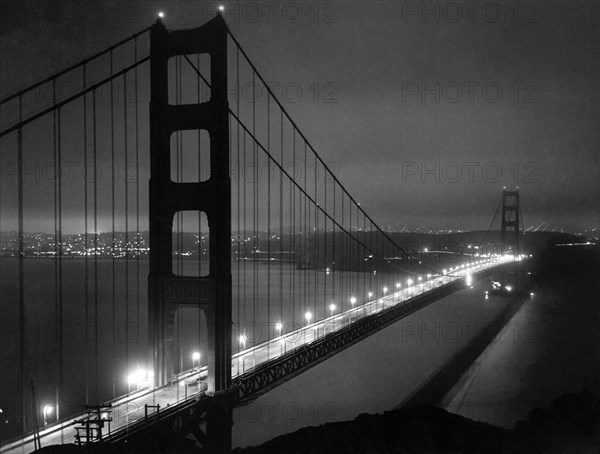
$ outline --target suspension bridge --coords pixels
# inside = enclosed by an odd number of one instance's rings
[[[191,433],[208,452],[230,452],[233,410],[398,320],[482,278],[518,270],[521,218],[518,191],[504,191],[488,233],[502,206],[500,246],[486,238],[467,252],[434,251],[417,253],[401,246],[396,236],[379,227],[326,164],[283,106],[219,14],[196,29],[168,30],[161,20],[85,60],[0,100],[0,144],[4,175],[0,196],[0,231],[2,241],[0,322],[5,333],[0,344],[3,371],[0,400],[11,423],[1,425],[2,453],[27,452],[54,444],[116,443],[155,433]],[[453,262],[443,267],[440,254],[453,254]]]

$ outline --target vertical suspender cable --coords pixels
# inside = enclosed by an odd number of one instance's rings
[[[315,204],[315,231],[316,249],[318,252],[318,256],[320,260],[319,228],[319,213],[317,204],[318,198],[317,181],[318,183],[318,163],[315,155],[315,162],[314,160],[315,168],[315,177],[314,184],[315,192],[314,196]],[[319,284],[318,272],[315,270],[316,279],[315,288],[318,288]],[[317,307],[316,296],[313,310],[316,314]],[[324,314],[326,314],[326,300],[324,304],[325,309]]]
[[[332,272],[337,267],[336,246],[337,241],[336,232],[336,227],[335,222],[332,222],[332,267],[331,265]],[[336,214],[336,185],[334,182],[333,189],[333,219],[337,221]],[[332,299],[335,299],[336,293],[336,283],[335,279],[336,277],[336,273],[333,273],[332,286]]]
[[[202,251],[203,250],[202,243],[202,212],[198,210],[198,258],[198,276],[202,276],[202,260],[203,256]],[[202,181],[202,164],[201,141],[201,130],[198,130],[197,135],[198,149],[197,147],[198,170],[198,182]],[[198,324],[199,332],[198,341],[198,346],[200,345],[202,334],[202,311],[199,307],[198,314]],[[201,80],[199,74],[196,79],[197,83],[197,104],[202,103],[201,88]],[[197,53],[196,60],[196,64],[199,69],[200,67],[200,55]],[[199,363],[197,367],[201,367]]]
[[[296,291],[295,286],[295,279],[294,264],[297,260],[296,253],[297,251],[296,244],[296,189],[295,182],[296,177],[295,173],[296,153],[296,143],[295,128],[292,128],[292,167],[293,171],[292,178],[290,182],[291,195],[290,200],[291,214],[291,229],[292,231],[290,241],[291,256],[293,259],[290,268],[292,302],[292,306],[296,308],[296,300],[295,295]]]
[[[58,354],[56,376],[56,414],[57,420],[60,419],[60,411],[61,409],[60,400],[62,392],[62,353],[62,266],[61,209],[61,161],[60,138],[60,108],[53,111],[53,125],[54,180],[54,236],[55,240],[54,261],[55,268],[54,272],[55,278],[55,318],[58,349]],[[56,80],[53,80],[52,86],[53,92],[53,104],[56,104]]]
[[[271,336],[271,290],[271,164],[269,158],[267,158],[267,326],[269,330],[266,341],[270,340]],[[267,149],[270,154],[270,94],[267,94]],[[267,355],[269,358],[269,350]],[[271,346],[268,343],[268,348]]]
[[[59,331],[59,376],[57,405],[57,421],[60,417],[61,402],[63,390],[64,367],[63,338],[63,249],[62,226],[62,138],[61,115],[60,107],[57,112],[57,158],[58,179],[57,183],[58,207],[58,238],[59,242],[58,259],[58,285],[59,321],[58,325]],[[63,433],[61,429],[61,439]]]
[[[366,295],[367,287],[366,281],[367,273],[367,258],[370,252],[363,247],[363,288],[362,295]],[[366,245],[367,234],[366,227],[366,216],[363,215],[363,244]],[[363,304],[365,302],[363,299]]]
[[[246,192],[247,182],[245,175],[247,166],[246,161],[246,132],[243,130],[243,165],[244,169],[243,190],[243,213],[242,217],[243,221],[244,248],[243,271],[243,322],[240,334],[243,335],[245,331],[247,298],[246,291],[247,269],[247,260],[248,256],[247,251],[247,224],[246,220],[247,218],[246,214],[247,202],[247,196]]]
[[[85,253],[84,258],[84,273],[85,295],[84,299],[85,309],[85,326],[84,328],[85,338],[85,403],[89,406],[89,353],[88,349],[89,329],[89,274],[88,233],[88,148],[87,101],[87,95],[83,95],[83,109],[84,139],[83,143],[84,163],[84,242],[85,244],[84,249]],[[83,68],[83,88],[85,91],[86,85],[86,66],[84,63]]]
[[[310,275],[309,269],[313,266],[318,266],[311,256],[310,245],[310,234],[309,230],[310,220],[310,212],[307,212],[307,198],[305,194],[303,198],[304,222],[303,226],[304,236],[304,241],[303,248],[307,263],[306,270],[304,274],[304,302],[303,306],[305,311],[310,300],[309,292],[311,288],[308,283]],[[308,177],[307,158],[307,148],[305,140],[304,143],[304,187],[307,188]]]
[[[292,247],[293,235],[293,227],[294,227],[292,195],[293,193],[293,181],[294,180],[290,179],[289,190],[289,205],[288,203],[289,211],[289,229],[288,244],[287,248],[288,250],[289,264],[288,262],[289,280],[288,286],[289,292],[289,299],[292,303],[292,310],[294,314],[296,312],[295,301],[293,297],[293,266],[292,268],[293,260],[293,251]],[[284,162],[282,159],[282,163]]]
[[[252,75],[253,85],[252,89],[253,93],[252,106],[252,117],[253,131],[252,136],[254,176],[253,195],[253,220],[254,240],[253,269],[253,337],[252,342],[254,347],[257,341],[256,336],[257,331],[256,326],[258,295],[257,253],[258,249],[259,222],[258,217],[258,166],[257,157],[258,157],[256,141],[256,96],[255,73],[253,70]],[[253,366],[255,362],[255,350],[253,350]]]
[[[111,248],[110,252],[111,256],[112,282],[111,288],[112,310],[112,328],[113,332],[112,343],[112,350],[114,355],[115,347],[118,337],[117,321],[116,316],[116,272],[115,253],[116,249],[115,228],[115,185],[116,181],[115,174],[115,135],[114,112],[114,80],[110,80],[110,126],[111,132],[110,139],[111,161]],[[117,367],[113,360],[112,375],[112,397],[116,397],[116,382],[115,375]],[[110,75],[112,76],[114,72],[114,59],[113,50],[110,53]]]
[[[316,301],[318,292],[316,276],[317,276],[317,270],[320,265],[318,259],[314,241],[314,232],[312,228],[312,206],[307,201],[308,198],[305,194],[305,211],[307,214],[307,232],[309,244],[308,246],[310,250],[311,258],[314,263],[313,269],[315,269],[314,274],[309,271],[307,273],[314,281],[311,289],[309,289],[309,294],[304,309],[307,310],[310,306],[314,290],[314,300]],[[307,173],[307,166],[306,143],[305,141],[305,173]],[[308,177],[305,177],[305,188],[308,188]]]
[[[176,275],[182,275],[182,214],[179,210],[176,214],[176,249],[177,253],[176,270]],[[176,174],[175,181],[181,184],[181,168],[182,150],[181,146],[182,134],[178,129],[175,136],[176,142],[176,154],[175,170]],[[175,59],[175,105],[181,104],[181,57],[177,56]],[[181,308],[175,310],[175,326],[177,338],[176,347],[177,358],[181,367],[181,338],[180,334],[181,328],[180,322]]]
[[[241,290],[240,287],[241,278],[240,273],[242,254],[242,231],[240,222],[241,202],[241,193],[240,186],[243,180],[242,169],[240,158],[240,126],[238,121],[237,124],[237,138],[236,142],[237,156],[237,174],[236,172],[237,180],[237,280],[237,293],[236,297],[237,307],[237,332],[241,335],[241,329],[242,325],[240,315]],[[240,114],[240,94],[239,71],[239,49],[236,47],[236,110],[238,118]],[[239,373],[239,361],[238,363],[238,375]]]
[[[373,241],[373,226],[372,221],[369,221],[369,250],[371,251],[369,255],[369,293],[373,292],[373,280],[372,278],[374,270],[374,256],[372,243]],[[369,300],[370,302],[370,297]]]
[[[279,212],[280,217],[279,222],[280,229],[279,230],[279,270],[280,281],[279,285],[280,293],[279,299],[280,305],[280,318],[283,318],[283,234],[284,236],[283,219],[283,172],[281,169],[279,172],[280,177],[279,182],[280,189],[279,200],[280,201]],[[280,154],[281,162],[283,162],[283,113],[280,109]],[[291,326],[294,326],[295,317],[293,311],[292,314]]]
[[[138,96],[138,66],[136,65],[134,72],[134,100],[135,122],[135,166],[136,172],[135,176],[136,200],[136,240],[135,244],[136,248],[136,331],[136,340],[139,340],[140,316],[140,266],[141,246],[142,244],[140,230],[140,205],[139,182],[140,177],[139,168],[139,119]],[[136,37],[134,44],[134,57],[136,64],[138,60],[138,42]]]
[[[25,360],[27,352],[26,347],[25,312],[24,287],[24,254],[23,219],[23,147],[22,128],[20,127],[17,132],[17,150],[18,172],[18,251],[19,257],[18,261],[19,297],[19,320],[20,350],[20,367],[21,389],[21,396],[22,428],[24,434],[27,430],[26,422],[25,387]],[[23,98],[19,95],[19,121],[22,122]]]
[[[125,206],[124,210],[125,222],[125,306],[125,360],[126,370],[129,371],[129,249],[128,245],[129,239],[129,209],[128,173],[128,137],[127,86],[127,73],[123,74],[123,109],[124,121],[123,125],[124,129],[124,200]]]
[[[324,251],[324,257],[325,263],[327,266],[327,238],[328,234],[327,227],[327,216],[324,216],[324,227],[323,231]],[[327,169],[323,169],[325,170],[323,183],[324,189],[323,188],[324,196],[324,209],[327,213]],[[327,274],[324,280],[324,293],[325,297],[324,300],[327,301]],[[327,317],[327,312],[324,312],[323,318]],[[336,300],[332,297],[331,299],[332,303]],[[316,179],[318,180],[318,175]]]
[[[54,229],[54,258],[53,262],[54,266],[54,314],[55,332],[57,343],[60,336],[59,315],[59,307],[58,284],[59,279],[58,272],[58,266],[59,256],[58,251],[59,247],[58,228],[58,218],[57,213],[58,203],[57,182],[58,178],[57,157],[57,111],[53,110],[53,164],[54,168],[53,193]],[[59,391],[58,389],[60,380],[59,375],[60,352],[57,352],[57,356],[55,366],[55,396],[56,408],[59,408]],[[53,104],[56,104],[56,80],[52,81]]]
[[[93,195],[94,217],[94,351],[95,371],[94,394],[94,399],[97,400],[100,398],[98,391],[99,379],[98,380],[99,366],[99,347],[98,300],[98,210],[98,196],[97,179],[98,175],[97,162],[97,91],[93,89],[93,99],[92,97],[93,109],[93,169],[94,173],[93,182]]]

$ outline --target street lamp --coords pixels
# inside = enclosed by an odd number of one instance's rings
[[[43,422],[45,427],[49,422],[50,417],[51,418],[54,411],[53,407],[55,406],[51,404],[49,404],[44,406],[43,411]]]
[[[275,328],[278,334],[276,335],[281,336],[283,326],[281,322],[277,322],[275,325]],[[283,354],[283,350],[285,339],[282,338],[280,341],[281,345],[281,350],[280,354]]]
[[[308,310],[305,314],[305,318],[308,325],[309,324],[312,317],[312,313],[309,311]]]
[[[194,370],[195,366],[195,362],[198,361],[198,367],[200,364],[200,360],[201,356],[199,352],[193,352],[192,357],[192,367]]]
[[[135,390],[139,389],[142,385],[145,379],[146,375],[146,371],[138,367],[134,372],[130,373],[127,378],[128,386],[128,392],[131,392],[131,386],[135,384]]]

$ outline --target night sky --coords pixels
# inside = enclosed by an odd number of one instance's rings
[[[362,206],[379,224],[431,229],[486,229],[494,212],[503,186],[520,188],[525,227],[545,225],[569,230],[598,228],[600,212],[599,157],[599,5],[593,1],[471,2],[471,8],[460,2],[347,1],[348,2],[226,2],[225,20],[312,144]],[[0,76],[3,96],[28,83],[32,83],[151,24],[159,11],[164,11],[167,28],[182,28],[200,25],[213,16],[216,3],[185,1],[1,1],[0,6]]]

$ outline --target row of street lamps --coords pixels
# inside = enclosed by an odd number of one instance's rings
[[[141,388],[148,379],[146,371],[138,367],[136,370],[127,377],[129,392],[131,392],[131,388],[134,384],[136,390]],[[197,351],[192,353],[192,368],[195,369],[196,365],[200,365],[201,354]],[[245,335],[240,335],[239,338],[240,349],[245,349],[248,339]],[[306,324],[309,325],[313,319],[313,315],[311,311],[306,311],[305,316]],[[278,335],[282,335],[283,325],[281,321],[275,324]],[[332,302],[329,306],[330,315],[333,316],[337,308],[336,304]],[[406,283],[408,289],[412,289],[414,282],[412,278],[408,278]],[[358,301],[356,296],[351,296],[349,300],[353,307]],[[396,287],[397,292],[401,291],[403,283],[397,282]],[[385,285],[382,289],[384,298],[389,289]],[[423,276],[418,276],[417,281],[418,285],[422,285]],[[370,291],[367,294],[370,302],[374,292]],[[427,283],[431,280],[432,275],[427,273]],[[471,277],[467,275],[467,283],[469,286]],[[444,276],[448,274],[445,268],[442,273]],[[464,264],[456,267],[456,269],[463,268]],[[410,297],[414,296],[411,290]],[[451,267],[450,271],[454,270]]]
[[[129,388],[129,392],[131,392],[131,387],[135,385],[135,390],[139,389],[149,382],[150,378],[145,370],[138,367],[136,370],[128,375],[127,380]],[[201,356],[200,352],[196,351],[191,354],[192,360],[192,369],[200,366],[200,362]],[[249,338],[242,334],[239,337],[240,350],[245,349]],[[406,288],[411,290],[409,296],[412,298],[415,281],[410,277],[406,282],[407,286]],[[313,318],[313,314],[310,310],[304,313],[306,324],[309,325]],[[283,325],[280,321],[275,324],[278,335],[282,335]],[[336,304],[332,302],[329,306],[330,315],[333,316],[337,308]],[[50,407],[44,409],[44,421],[45,423],[52,410]],[[354,307],[358,301],[357,296],[351,296],[349,300],[350,304]],[[423,285],[423,276],[417,276],[416,283],[419,286]],[[469,269],[463,264],[449,270],[451,272],[464,268]],[[395,283],[397,293],[402,290],[402,282]],[[372,291],[367,292],[368,298],[367,302],[371,302],[374,295]],[[387,286],[382,287],[383,296],[385,297],[389,290]],[[467,285],[471,285],[471,275],[467,274],[466,279]],[[426,282],[430,282],[433,274],[426,274]],[[447,276],[448,270],[444,269],[441,276]]]

